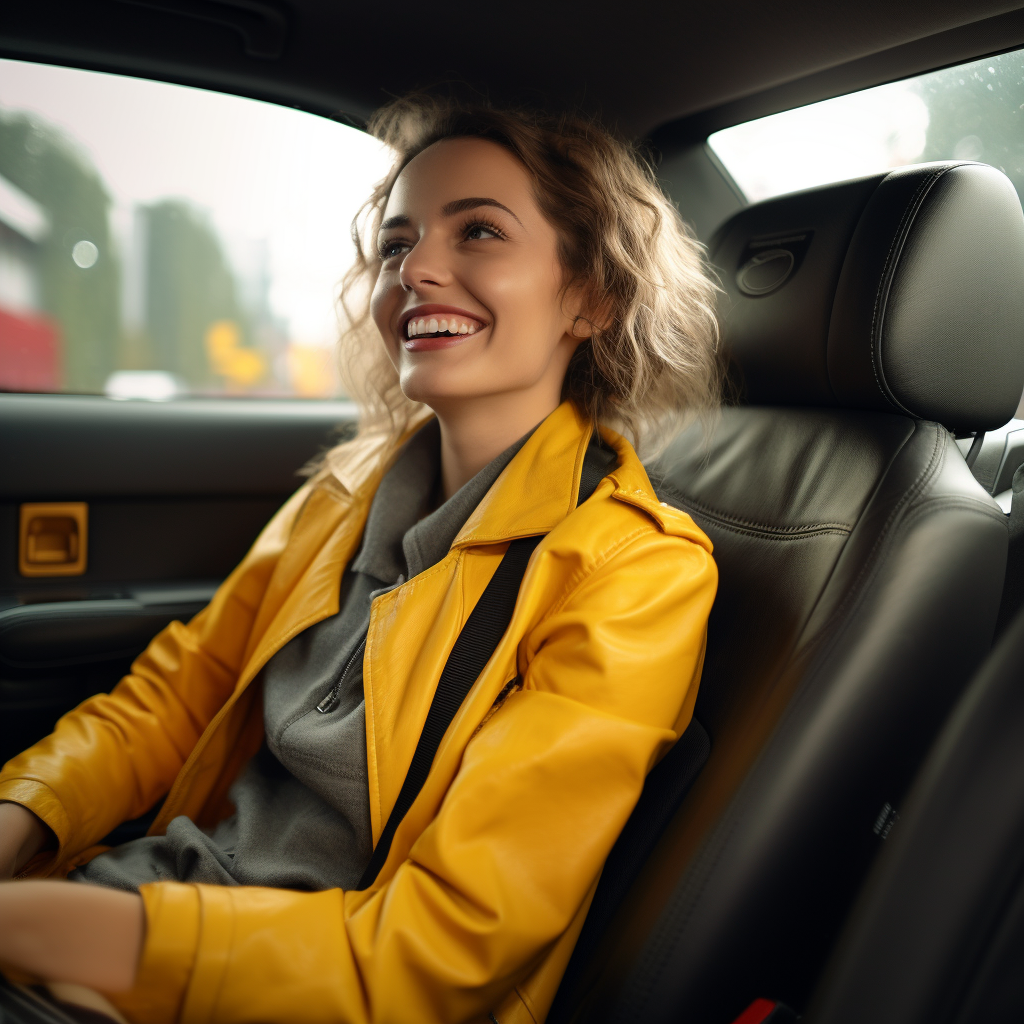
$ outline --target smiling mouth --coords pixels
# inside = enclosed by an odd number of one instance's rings
[[[404,332],[406,340],[421,339],[447,339],[461,335],[470,335],[475,333],[483,326],[471,319],[459,317],[427,316],[426,317],[412,318],[406,322]]]

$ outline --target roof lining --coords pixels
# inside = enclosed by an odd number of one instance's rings
[[[666,155],[703,141],[710,135],[722,129],[805,105],[1014,50],[1024,46],[1024,8],[907,43],[782,84],[664,124],[650,134],[655,149]]]
[[[194,20],[193,7],[209,7],[208,0],[92,0],[87,6],[70,0],[38,0],[38,5],[17,8],[0,33],[0,56],[159,80],[199,88],[206,88],[290,106],[360,128],[379,101],[403,91],[403,84],[354,65],[341,74],[329,74],[336,56],[314,46],[332,35],[313,18],[326,11],[313,0],[221,0],[218,5],[265,6],[298,12],[280,59],[254,59],[255,53],[246,54],[236,26]],[[648,138],[666,155],[702,141],[716,130],[788,109],[1012,49],[1024,43],[1024,7],[892,46],[877,38],[878,51],[774,85],[750,89],[757,79],[739,73],[733,86],[748,93],[716,104],[713,92],[701,103],[691,89],[691,107],[704,108],[667,121],[666,103],[652,101],[656,94],[633,88],[619,100],[608,100],[617,81],[614,72],[593,80],[593,103],[585,90],[575,103],[568,87],[550,89],[546,95],[552,104],[590,107],[597,116],[609,115],[612,126],[625,116],[624,133]],[[750,39],[737,38],[732,51],[727,36],[715,35],[718,56],[731,53],[736,70],[747,62]],[[790,47],[773,68],[761,59],[761,81],[767,80],[764,72],[783,71],[792,55],[796,22],[779,31]],[[666,81],[676,82],[680,97],[685,97],[694,77],[676,79],[671,75]],[[1007,6],[1007,0],[984,0],[989,11]],[[726,71],[711,77],[728,82],[728,65],[717,65]],[[926,18],[918,26],[926,32]]]
[[[372,111],[359,102],[351,102],[341,106],[328,103],[319,91],[304,88],[288,81],[276,80],[267,85],[242,77],[234,70],[184,68],[175,62],[151,56],[127,56],[120,52],[106,54],[55,43],[19,40],[16,45],[0,42],[0,59],[10,59],[144,79],[192,88],[205,89],[289,107],[327,118],[348,126],[363,129]]]

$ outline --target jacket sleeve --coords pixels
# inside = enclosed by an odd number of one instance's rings
[[[37,814],[55,833],[60,847],[47,867],[51,869],[91,846],[121,822],[141,815],[166,793],[202,733],[232,691],[239,674],[257,610],[298,513],[308,494],[309,485],[300,489],[267,525],[244,560],[220,587],[210,604],[186,625],[174,621],[155,638],[111,693],[94,696],[60,719],[51,734],[7,763],[0,774],[0,800],[19,802]]]
[[[605,859],[638,798],[647,772],[689,722],[701,668],[707,621],[718,579],[709,551],[697,543],[648,531],[619,550],[528,633],[520,649],[524,683],[477,729],[437,814],[391,879],[378,890],[301,893],[280,890],[158,883],[143,887],[149,931],[135,991],[120,1001],[129,1016],[146,1024],[217,1021],[226,1024],[286,1019],[292,1024],[322,1022],[451,1024],[486,1014],[527,974],[572,922],[599,874]]]

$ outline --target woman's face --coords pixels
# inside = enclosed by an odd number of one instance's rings
[[[377,241],[382,266],[371,301],[371,313],[400,376],[402,390],[410,398],[440,411],[471,399],[518,395],[542,416],[557,404],[569,360],[580,339],[573,336],[573,296],[562,294],[563,274],[557,255],[557,235],[536,204],[528,171],[515,157],[500,145],[479,139],[453,139],[436,143],[415,157],[399,175],[387,203]]]

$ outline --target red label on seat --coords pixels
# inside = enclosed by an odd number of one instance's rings
[[[775,1001],[762,998],[757,998],[735,1020],[732,1024],[762,1024],[775,1010],[777,1005]]]

